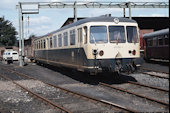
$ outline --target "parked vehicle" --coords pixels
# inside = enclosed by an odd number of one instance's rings
[[[150,33],[145,34],[143,35],[144,45],[144,59],[147,60],[153,59],[164,60],[169,60],[169,28],[168,28],[166,29],[165,29],[157,31]]]
[[[6,60],[4,61],[11,59],[9,60],[18,61],[19,60],[19,56],[17,51],[11,50],[5,50],[3,54],[3,60]]]

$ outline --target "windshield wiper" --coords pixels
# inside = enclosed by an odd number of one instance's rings
[[[96,42],[94,37],[92,33],[89,34],[91,35],[93,40],[96,46]]]

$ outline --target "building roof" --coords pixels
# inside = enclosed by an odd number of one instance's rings
[[[169,26],[169,17],[133,17],[131,18],[137,22],[140,29],[153,29],[155,31],[168,28]],[[74,18],[68,18],[64,24],[63,23],[62,27],[66,25],[70,24],[74,22]],[[77,20],[84,19],[82,16],[81,18],[76,18],[79,19]],[[126,18],[128,18],[127,16]]]

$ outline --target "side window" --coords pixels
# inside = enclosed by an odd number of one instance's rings
[[[44,38],[44,48],[46,48],[46,40]]]
[[[58,47],[57,46],[57,37],[55,36],[53,37],[54,41],[54,48]]]
[[[41,50],[43,47],[43,43],[41,39]]]
[[[40,41],[38,41],[38,49],[40,49]]]
[[[38,41],[36,41],[36,49],[38,49]]]
[[[84,44],[87,44],[87,35],[88,37],[87,30],[87,26],[86,26],[82,29],[84,29],[83,35],[84,39]]]
[[[82,41],[82,28],[79,28],[78,31],[78,42],[81,43],[82,43],[83,39]]]
[[[48,50],[49,48],[49,38],[47,38],[47,44],[46,42],[47,46],[46,46]]]
[[[52,36],[50,39],[50,48],[52,48]]]
[[[157,37],[154,37],[153,40],[153,46],[157,46]]]
[[[163,40],[164,39],[160,38],[158,40],[160,46],[163,45]]]
[[[62,35],[60,33],[58,36],[58,46],[61,47],[62,45]]]
[[[165,45],[169,45],[169,36],[167,35],[165,35]]]
[[[75,45],[75,37],[76,39],[75,34],[75,30],[71,30],[70,33],[70,45]]]
[[[148,39],[148,46],[152,46],[152,39]]]
[[[68,46],[68,33],[66,32],[64,32],[64,46]]]

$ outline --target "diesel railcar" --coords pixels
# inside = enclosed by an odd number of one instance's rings
[[[169,28],[165,29],[164,29],[150,33],[145,34],[143,35],[144,45],[144,59],[148,61],[149,60],[153,59],[156,60],[169,61]]]
[[[139,38],[138,25],[136,21],[125,18],[109,17],[95,17],[91,18],[88,18],[80,20],[76,22],[63,27],[58,30],[54,31],[43,36],[37,38],[34,42],[34,50],[35,60],[38,62],[44,63],[52,65],[73,68],[79,70],[79,71],[88,72],[92,74],[96,74],[102,72],[113,72],[130,71],[134,71],[137,65],[135,61],[140,57],[140,45]]]

